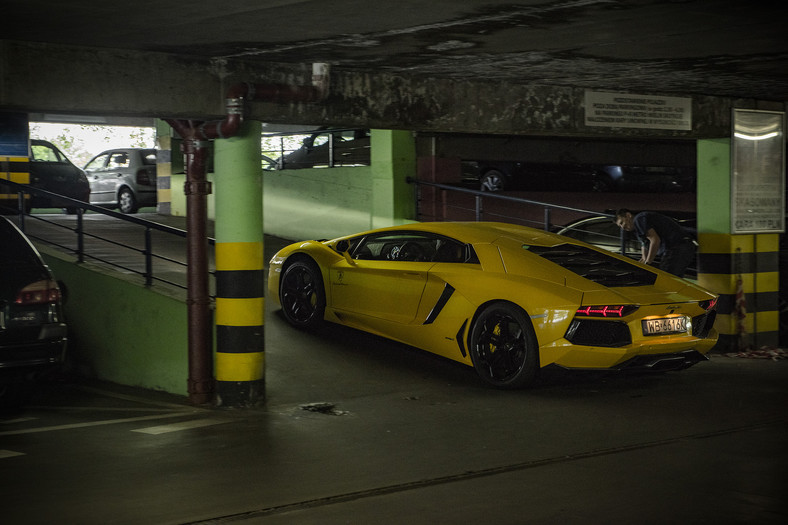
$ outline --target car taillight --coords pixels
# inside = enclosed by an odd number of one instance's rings
[[[624,317],[634,312],[639,308],[635,305],[594,305],[592,306],[583,306],[577,309],[576,316],[597,317]]]
[[[699,306],[706,311],[710,311],[710,310],[714,309],[719,299],[715,297],[714,299],[707,300],[699,302]]]
[[[141,169],[137,171],[136,180],[137,184],[146,185],[150,185],[151,183],[149,175],[146,169]]]
[[[43,280],[29,284],[19,291],[14,301],[15,304],[21,305],[44,304],[55,303],[59,301],[61,297],[60,289],[57,283],[52,280]]]

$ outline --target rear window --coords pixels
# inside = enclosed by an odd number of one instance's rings
[[[2,246],[2,256],[0,256],[0,266],[6,267],[19,266],[27,266],[40,267],[41,263],[35,252],[31,248],[24,238],[4,219],[0,217],[0,246]]]
[[[523,245],[524,248],[580,276],[602,285],[609,287],[640,286],[652,285],[656,280],[657,274],[625,261],[585,247],[567,244],[550,247]]]
[[[156,150],[146,150],[142,152],[141,158],[142,156],[142,161],[144,165],[156,165],[157,163]]]

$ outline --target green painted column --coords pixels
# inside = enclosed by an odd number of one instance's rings
[[[415,141],[412,132],[399,130],[371,130],[371,164],[373,181],[372,192],[371,228],[376,228],[405,223],[415,220],[414,186],[407,182],[408,177],[416,178],[416,156]]]
[[[214,165],[216,264],[216,374],[218,403],[223,406],[251,406],[265,398],[264,368],[264,280],[262,178],[260,141],[261,127],[260,122],[245,122],[236,138],[216,139]]]

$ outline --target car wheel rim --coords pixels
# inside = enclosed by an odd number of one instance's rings
[[[482,184],[482,191],[486,191],[495,192],[500,191],[502,187],[502,183],[499,177],[493,176],[488,176],[483,179]]]
[[[502,312],[493,314],[482,321],[482,327],[475,345],[480,367],[492,381],[504,382],[516,376],[524,367],[526,360],[526,347],[525,334],[521,324],[513,317]]]
[[[300,268],[286,273],[282,288],[282,304],[284,310],[291,319],[297,322],[302,323],[309,321],[316,311],[318,298],[317,297],[315,279],[307,269]]]
[[[127,191],[123,191],[125,192],[121,192],[119,199],[119,206],[121,211],[125,213],[130,212],[133,208],[133,199],[132,195]]]

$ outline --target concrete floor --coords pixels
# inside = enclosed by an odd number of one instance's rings
[[[717,356],[686,371],[653,376],[546,373],[534,389],[510,392],[484,388],[471,369],[401,345],[333,325],[315,334],[293,330],[274,312],[267,313],[267,402],[263,408],[237,410],[192,408],[181,398],[67,377],[40,387],[28,407],[0,417],[0,494],[3,524],[176,524],[197,523],[296,524],[639,523],[788,523],[788,430],[787,417],[788,363]]]
[[[753,360],[720,356],[682,372],[650,376],[587,374],[547,371],[533,389],[510,392],[484,388],[471,369],[412,348],[331,324],[316,332],[301,332],[288,326],[277,311],[266,312],[266,404],[253,410],[191,408],[184,398],[64,376],[39,387],[27,408],[0,417],[0,522],[11,524],[391,524],[714,523],[788,523],[788,415],[788,361]],[[267,242],[267,253],[278,241]]]

